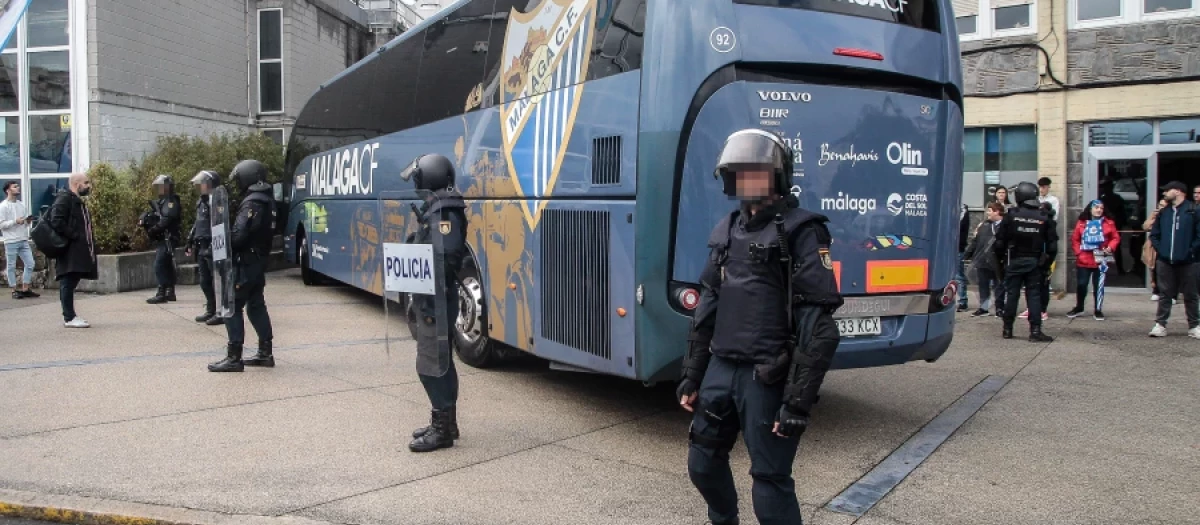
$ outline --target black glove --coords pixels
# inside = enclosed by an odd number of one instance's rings
[[[677,402],[685,397],[689,397],[697,392],[699,387],[699,382],[689,378],[684,378],[678,385],[675,399]]]
[[[776,421],[779,425],[778,433],[786,437],[799,437],[806,429],[809,423],[809,419],[808,415],[801,412],[792,412],[785,403],[780,409],[777,415]]]

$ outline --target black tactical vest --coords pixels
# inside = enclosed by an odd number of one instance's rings
[[[1040,210],[1021,207],[1011,209],[1005,220],[1009,222],[1008,226],[1008,246],[1010,250],[1009,258],[1021,258],[1038,257],[1046,251],[1048,222],[1049,218],[1046,213]]]
[[[721,276],[716,320],[710,349],[716,355],[735,360],[768,363],[782,352],[789,351],[794,329],[789,323],[788,309],[793,305],[809,304],[829,307],[831,311],[842,304],[829,256],[830,236],[825,226],[826,218],[803,209],[785,208],[781,210],[765,210],[749,220],[739,211],[730,215],[715,228],[709,243]],[[792,279],[790,300],[786,273],[790,271]],[[789,252],[788,262],[783,260],[784,249]],[[782,220],[782,224],[776,224],[777,211]]]
[[[194,234],[195,239],[205,241],[210,240],[212,236],[211,229],[211,208],[208,195],[200,197],[197,203],[197,207]]]

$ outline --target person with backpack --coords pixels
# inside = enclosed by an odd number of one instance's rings
[[[1158,255],[1155,267],[1160,291],[1156,323],[1149,335],[1153,337],[1167,336],[1166,325],[1171,313],[1174,298],[1179,292],[1183,294],[1190,337],[1200,339],[1200,293],[1195,284],[1194,263],[1200,250],[1200,221],[1197,217],[1197,206],[1186,198],[1187,187],[1179,181],[1173,181],[1162,187],[1169,205],[1159,213],[1158,218],[1151,228],[1150,239]]]
[[[98,270],[92,217],[82,198],[91,192],[91,183],[87,173],[74,173],[68,179],[68,187],[59,191],[49,211],[48,225],[53,232],[67,242],[56,257],[56,278],[60,284],[60,298],[65,328],[88,328],[90,324],[76,314],[74,307],[74,291],[82,279],[93,280],[98,279]]]
[[[1103,320],[1104,275],[1107,271],[1109,262],[1113,261],[1113,255],[1119,247],[1120,237],[1115,221],[1107,214],[1102,202],[1094,199],[1079,216],[1072,235],[1072,247],[1076,255],[1077,276],[1076,305],[1067,315],[1071,319],[1084,313],[1084,305],[1090,281],[1095,292],[1094,311],[1094,319]]]
[[[986,316],[989,312],[992,291],[995,291],[996,316],[1001,318],[1005,303],[1005,291],[998,274],[997,260],[992,250],[995,234],[1005,211],[1004,205],[998,202],[990,202],[986,208],[987,218],[976,228],[976,232],[965,250],[965,256],[972,261],[972,266],[979,289],[979,308],[971,315],[975,317]]]

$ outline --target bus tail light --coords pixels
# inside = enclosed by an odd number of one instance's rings
[[[687,287],[678,289],[676,298],[678,302],[685,310],[692,311],[699,305],[700,295],[698,291],[693,288]]]
[[[956,300],[958,289],[958,282],[952,280],[945,286],[940,295],[938,294],[931,296],[930,307],[930,313],[935,313],[951,306]]]
[[[881,53],[868,50],[853,48],[835,48],[834,53],[835,55],[859,58],[882,61],[884,57]]]

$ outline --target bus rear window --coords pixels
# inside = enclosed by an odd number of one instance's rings
[[[936,32],[940,31],[936,0],[732,0],[737,4],[755,5],[782,8],[803,9],[855,16],[896,23]]]

